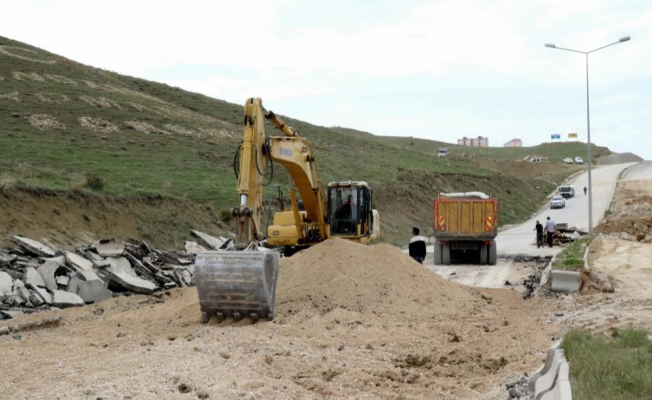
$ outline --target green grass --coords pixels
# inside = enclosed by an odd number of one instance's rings
[[[562,345],[569,363],[570,371],[570,381],[574,399],[581,400],[640,400],[652,398],[652,342],[648,338],[649,332],[644,330],[628,328],[623,330],[614,330],[610,338],[600,334],[593,334],[585,330],[577,329],[571,331],[565,335]]]
[[[576,240],[570,244],[561,252],[555,256],[555,260],[553,262],[552,268],[558,270],[575,271],[584,268],[584,255],[587,248],[595,238],[595,236],[585,236]]]
[[[18,54],[56,62],[45,64],[0,54],[0,94],[19,92],[20,103],[0,98],[0,180],[16,186],[63,190],[89,190],[109,196],[156,195],[210,205],[219,210],[227,209],[237,203],[236,182],[232,169],[233,156],[241,139],[242,106],[161,84],[87,66],[10,39],[0,37],[0,44],[35,51],[37,56],[25,50],[12,50]],[[564,158],[584,154],[582,143],[545,144],[528,148],[472,148],[407,137],[382,137],[342,127],[321,127],[283,116],[286,122],[294,126],[313,146],[323,182],[345,179],[368,181],[374,189],[374,206],[383,212],[381,218],[388,241],[398,243],[410,238],[406,227],[415,225],[428,226],[432,225],[432,200],[439,191],[460,191],[481,190],[498,196],[501,201],[499,224],[512,223],[525,219],[543,203],[547,194],[575,169],[559,169],[541,168],[539,175],[523,176],[500,168],[488,169],[478,165],[478,160],[517,160],[529,155],[547,156],[554,163]],[[89,130],[80,124],[80,117],[101,118],[120,128],[117,132],[105,133]],[[27,118],[37,114],[49,114],[67,129],[39,130],[30,124]],[[142,133],[129,125],[133,121],[149,124],[168,133]],[[14,72],[37,73],[44,81],[15,80]],[[286,189],[288,180],[286,173],[279,166],[273,183]],[[404,205],[405,197],[420,199],[398,217],[395,211]],[[45,102],[38,95],[44,95],[69,99],[58,104]],[[436,158],[436,150],[443,146],[450,148],[450,157]],[[170,129],[169,125],[193,132],[195,136],[186,136]],[[275,186],[270,186],[264,191],[266,199],[277,195]],[[67,78],[67,83],[53,80],[51,76]],[[597,156],[605,149],[595,146],[593,154]],[[102,184],[92,188],[88,177]],[[276,134],[272,127],[268,127],[268,134]],[[271,110],[275,104],[264,103]],[[11,117],[12,113],[18,113],[20,118]]]

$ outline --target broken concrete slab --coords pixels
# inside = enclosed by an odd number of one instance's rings
[[[22,279],[23,283],[27,286],[42,287],[46,287],[46,284],[41,274],[34,268],[29,267],[25,269]]]
[[[34,286],[27,285],[34,292],[33,294],[37,295],[41,300],[44,304],[51,305],[53,300],[52,296],[46,289]]]
[[[5,266],[9,265],[14,262],[17,258],[17,256],[13,254],[3,253],[5,252],[0,252],[0,266]]]
[[[221,248],[222,245],[226,242],[226,238],[218,238],[196,230],[191,230],[191,234],[201,239],[212,248],[216,250]]]
[[[65,291],[59,290],[54,290],[53,293],[53,300],[52,302],[54,306],[64,308],[68,307],[81,306],[85,305],[84,301],[81,297],[76,294]]]
[[[104,240],[94,243],[93,246],[96,250],[99,255],[105,257],[117,257],[121,256],[125,248],[124,243],[118,243],[112,239],[108,240]]]
[[[11,276],[7,273],[3,271],[0,271],[0,296],[2,296],[6,294],[10,294],[12,292],[13,284],[13,280]]]
[[[19,317],[25,315],[25,313],[21,311],[4,310],[0,310],[0,314],[10,319]]]
[[[81,281],[77,282],[77,295],[83,299],[87,303],[96,303],[113,298],[113,294],[108,288],[108,284],[98,279],[97,280],[85,281]]]
[[[58,286],[64,286],[64,287],[68,286],[70,279],[65,275],[60,275],[55,278],[56,282]]]
[[[188,254],[197,254],[201,252],[205,252],[208,250],[196,242],[192,241],[186,241],[185,244],[185,249]]]
[[[157,287],[157,285],[153,283],[129,274],[125,272],[112,272],[109,278],[111,282],[113,282],[121,286],[126,289],[139,293],[147,294],[151,294]]]
[[[58,287],[56,281],[55,274],[57,270],[61,267],[57,260],[53,259],[47,259],[37,270],[41,275],[45,284],[45,287],[51,291],[56,290]]]
[[[5,272],[11,276],[13,280],[19,279],[17,280],[22,280],[23,273],[19,271],[13,270],[5,270]]]
[[[31,239],[18,236],[12,236],[12,240],[27,250],[39,256],[46,257],[53,257],[57,254],[54,250],[40,242]]]
[[[577,292],[581,289],[582,283],[582,278],[579,272],[575,271],[566,271],[552,270],[550,275],[551,281],[551,291],[558,292],[563,292],[572,293]]]
[[[66,264],[71,267],[78,271],[92,270],[93,266],[92,262],[74,253],[65,250],[64,255],[66,260]]]
[[[112,265],[107,269],[111,272],[119,273],[123,272],[133,276],[137,278],[137,276],[127,258],[123,257],[109,257],[105,259]]]
[[[30,293],[25,286],[23,282],[19,280],[15,280],[13,283],[13,295],[15,296],[16,302],[19,305],[29,302]]]

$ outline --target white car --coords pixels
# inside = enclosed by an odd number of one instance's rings
[[[583,159],[580,157],[576,157],[575,159],[575,163],[578,164],[583,164]]]
[[[552,209],[557,208],[564,208],[565,206],[565,198],[560,195],[556,195],[551,198],[550,205],[551,210]]]
[[[563,162],[567,164],[573,164],[573,159],[569,157],[563,159]]]

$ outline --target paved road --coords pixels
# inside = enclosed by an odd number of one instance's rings
[[[496,266],[463,265],[435,266],[433,262],[433,246],[428,246],[428,254],[424,265],[433,271],[446,278],[464,284],[472,286],[494,288],[505,288],[505,280],[517,284],[521,283],[521,279],[528,276],[532,271],[513,261],[502,257],[506,255],[525,254],[535,256],[545,256],[557,254],[563,249],[559,247],[547,248],[537,248],[535,244],[535,233],[533,229],[537,219],[543,223],[548,215],[557,223],[566,223],[581,230],[588,230],[588,197],[583,194],[583,187],[588,185],[588,173],[584,172],[569,182],[575,186],[576,196],[568,200],[565,208],[561,209],[550,210],[548,202],[532,218],[521,224],[501,231],[496,239],[499,258]],[[623,174],[627,179],[639,179],[645,176],[648,180],[652,175],[652,163],[648,162],[638,164],[634,163],[611,165],[592,168],[593,192],[593,223],[595,227],[603,217],[612,200],[618,178],[622,171],[630,167],[629,173]],[[639,164],[646,164],[642,168]]]
[[[558,247],[537,249],[534,245],[535,232],[533,230],[537,220],[544,224],[548,216],[556,223],[568,223],[569,227],[573,226],[582,231],[588,231],[588,197],[583,194],[583,187],[588,186],[588,173],[584,172],[569,182],[574,185],[576,192],[575,197],[566,200],[566,208],[550,210],[548,203],[544,206],[541,211],[525,222],[519,225],[500,232],[497,238],[498,253],[503,255],[512,254],[553,255],[562,250]],[[618,178],[622,171],[637,164],[635,163],[602,166],[592,169],[593,203],[593,226],[597,226],[611,203]]]
[[[652,161],[645,161],[637,164],[629,168],[623,173],[622,180],[630,181],[639,180],[648,180],[652,179]]]

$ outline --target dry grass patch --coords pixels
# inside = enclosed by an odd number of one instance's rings
[[[21,102],[19,95],[19,92],[15,91],[13,92],[12,92],[4,94],[0,94],[0,100],[10,100],[16,102]]]
[[[201,135],[194,131],[183,127],[178,125],[169,124],[165,124],[163,127],[169,131],[179,135],[191,137],[200,137]]]
[[[197,129],[205,136],[210,137],[226,138],[233,137],[234,133],[225,129],[200,128]]]
[[[10,46],[0,46],[0,53],[1,53],[7,56],[20,59],[39,63],[48,64],[53,64],[57,62],[55,60],[43,59],[34,58],[34,56],[39,56],[40,54],[33,50],[22,48]],[[27,53],[22,55],[19,53]]]
[[[87,129],[98,132],[103,133],[107,133],[118,132],[119,128],[114,124],[108,121],[99,118],[85,117],[80,117],[79,120],[81,126]]]
[[[122,107],[116,102],[112,100],[102,97],[93,98],[93,97],[81,95],[80,98],[83,101],[95,107],[100,108],[116,108],[122,110]]]
[[[77,84],[78,83],[73,80],[63,76],[51,74],[44,74],[45,77],[53,81],[58,83],[76,86]]]
[[[4,81],[4,77],[2,76],[0,76],[0,82],[3,81]]]
[[[14,178],[6,173],[4,173],[0,179],[0,190],[10,190],[12,189],[16,186],[16,182]]]
[[[125,125],[139,132],[147,134],[161,134],[170,135],[170,133],[164,130],[157,128],[151,124],[139,121],[125,121]]]
[[[21,81],[27,79],[38,82],[44,82],[44,79],[38,74],[34,72],[30,73],[27,73],[15,71],[11,74],[13,74],[14,79]]]
[[[82,80],[82,82],[92,89],[101,89],[101,87],[100,85],[88,80]]]
[[[61,94],[53,93],[37,93],[37,98],[41,101],[47,103],[58,104],[60,105],[69,101],[70,101],[69,97],[65,95]]]
[[[40,130],[45,130],[60,129],[65,130],[66,126],[56,120],[56,118],[50,115],[46,114],[35,114],[27,118],[30,124],[36,128]]]

